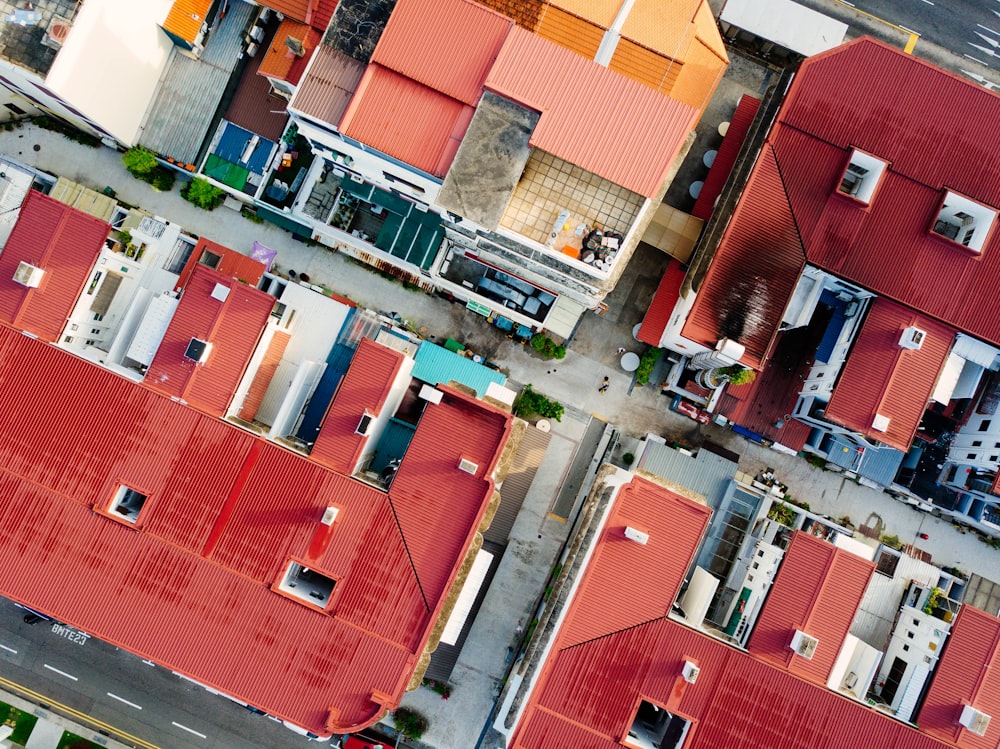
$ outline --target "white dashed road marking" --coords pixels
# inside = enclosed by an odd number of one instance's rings
[[[142,706],[125,699],[112,693],[108,692],[106,695],[114,699],[138,710],[143,710]]]
[[[47,664],[43,664],[44,668],[48,669],[66,678],[70,679],[74,681],[79,681],[78,677],[74,676],[54,667]]]
[[[179,728],[202,738],[207,738],[207,736],[195,730],[174,721],[171,721],[173,725]]]
[[[18,652],[17,650],[9,647],[2,644],[0,644],[0,649],[2,649],[8,652],[15,654],[19,653]]]

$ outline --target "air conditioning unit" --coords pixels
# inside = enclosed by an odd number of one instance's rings
[[[646,545],[650,539],[648,534],[628,525],[625,529],[624,534],[626,538],[642,545]]]
[[[44,275],[44,270],[22,260],[18,265],[13,276],[14,281],[24,286],[31,288],[38,288]]]
[[[380,205],[376,204],[372,204],[370,210],[373,215],[379,216],[383,213],[385,209]]]
[[[443,396],[443,392],[432,386],[427,384],[422,384],[418,397],[433,404],[440,404]]]
[[[254,26],[251,30],[249,34],[250,38],[254,41],[258,43],[262,41],[264,34],[264,30],[259,26]]]
[[[331,507],[327,507],[321,519],[321,523],[328,526],[333,524],[336,520],[339,514],[339,508],[330,506]]]
[[[914,326],[909,326],[903,330],[899,342],[899,346],[906,349],[915,350],[919,350],[926,335],[926,332]]]
[[[847,689],[852,690],[856,686],[858,679],[858,675],[854,672],[849,672],[846,676],[844,680],[844,685]]]
[[[374,420],[374,416],[366,411],[362,416],[356,428],[355,433],[360,435],[367,436],[370,432],[371,427]]]
[[[818,645],[818,639],[806,633],[796,629],[790,645],[795,654],[807,659],[812,659]]]
[[[693,684],[695,683],[700,673],[700,669],[693,661],[685,661],[682,668],[682,676],[686,682]]]
[[[989,727],[991,719],[990,715],[983,713],[969,705],[964,705],[959,721],[960,724],[974,734],[981,736],[985,735]]]
[[[359,183],[363,183],[364,181],[363,177],[359,175],[355,174],[351,174],[351,177],[350,177],[353,182]]]
[[[462,457],[458,466],[460,470],[473,475],[478,471],[478,464],[472,461]]]
[[[255,42],[253,42],[248,45],[246,49],[246,53],[248,57],[254,57],[260,46]]]
[[[840,187],[840,191],[849,195],[856,195],[862,182],[862,178],[851,171],[847,171],[844,175]]]

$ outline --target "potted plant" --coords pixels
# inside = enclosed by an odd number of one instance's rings
[[[753,369],[745,368],[739,365],[732,365],[724,367],[700,370],[695,377],[696,382],[703,387],[710,389],[716,389],[727,383],[734,386],[748,384],[754,381],[756,373]]]

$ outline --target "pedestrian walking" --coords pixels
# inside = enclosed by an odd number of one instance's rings
[[[626,348],[624,347],[618,347],[617,352],[618,355],[622,355],[626,352]]]

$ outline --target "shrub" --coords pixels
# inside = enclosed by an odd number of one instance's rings
[[[730,385],[737,386],[751,383],[755,380],[756,374],[755,370],[743,367],[739,365],[732,365],[718,369],[718,374],[726,379]]]
[[[163,167],[159,167],[152,173],[151,178],[147,180],[152,187],[157,190],[163,192],[170,192],[173,188],[175,180],[175,173],[171,170]]]
[[[41,128],[56,132],[73,141],[87,146],[96,148],[102,144],[100,139],[88,134],[72,125],[55,117],[50,117],[46,115],[40,115],[32,118],[31,123]]]
[[[566,354],[565,346],[558,345],[550,338],[541,333],[538,333],[531,337],[531,347],[546,359],[563,359]]]
[[[795,517],[795,512],[791,507],[781,502],[778,502],[773,504],[768,512],[767,517],[783,525],[790,527],[794,521]]]
[[[216,187],[204,179],[196,177],[182,189],[182,196],[188,201],[200,208],[207,210],[213,210],[221,204],[225,196],[225,191]]]
[[[123,154],[122,159],[126,169],[135,177],[142,178],[151,175],[159,168],[159,164],[154,153],[145,147],[139,146],[134,146]]]
[[[622,461],[625,466],[629,466],[633,463],[635,458],[634,454],[630,452],[625,452],[622,457]]]
[[[650,377],[653,369],[663,350],[654,347],[646,351],[640,359],[640,362],[635,374],[637,384],[642,385],[648,383]]]
[[[513,411],[515,415],[527,417],[535,415],[560,421],[564,411],[563,405],[544,396],[534,391],[529,383],[522,391],[515,401]]]
[[[394,725],[396,730],[404,736],[409,739],[419,740],[428,727],[428,719],[420,713],[412,709],[404,707],[398,707],[394,713]]]
[[[893,549],[898,550],[902,548],[902,544],[896,535],[883,534],[880,539],[881,543]]]

